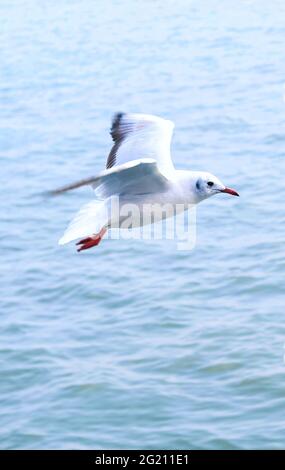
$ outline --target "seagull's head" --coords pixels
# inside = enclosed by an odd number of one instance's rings
[[[200,172],[197,176],[195,187],[197,194],[199,198],[204,199],[209,197],[215,194],[222,193],[226,193],[235,196],[239,196],[239,194],[234,190],[225,186],[217,177],[209,173],[204,172]]]

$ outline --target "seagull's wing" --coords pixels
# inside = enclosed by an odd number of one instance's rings
[[[156,160],[151,159],[143,159],[139,160],[134,160],[101,172],[98,176],[91,177],[65,186],[51,192],[52,195],[57,195],[75,188],[91,184],[95,191],[96,196],[100,199],[104,199],[114,195],[122,195],[129,194],[133,195],[154,193],[167,191],[170,185],[169,180],[159,171]]]
[[[154,115],[138,114],[118,113],[114,116],[110,133],[114,142],[113,146],[107,160],[106,168],[111,168],[126,162],[139,159],[150,158],[156,160],[158,167],[162,173],[167,174],[171,173],[174,169],[171,158],[170,147],[174,125],[172,121],[163,119]]]

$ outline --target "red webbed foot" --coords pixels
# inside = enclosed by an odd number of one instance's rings
[[[77,247],[79,244],[79,248],[76,250],[79,252],[94,247],[92,246],[97,246],[101,241],[107,230],[106,228],[102,228],[99,233],[93,236],[85,238],[76,243]]]

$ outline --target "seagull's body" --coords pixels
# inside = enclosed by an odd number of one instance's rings
[[[234,195],[238,195],[234,190],[225,187],[215,176],[208,173],[175,169],[171,158],[170,147],[174,124],[170,121],[152,115],[119,113],[114,116],[111,129],[111,133],[114,143],[107,160],[106,169],[97,176],[85,179],[58,189],[52,193],[57,194],[85,185],[92,185],[96,199],[84,206],[70,224],[59,243],[64,244],[79,238],[86,237],[77,243],[79,251],[87,249],[98,244],[109,228],[122,228],[126,219],[126,215],[122,215],[120,209],[129,205],[135,205],[138,209],[132,217],[131,223],[132,227],[140,226],[152,220],[141,216],[146,209],[152,205],[167,207],[165,211],[156,213],[155,221],[176,214],[189,206],[197,203],[219,192],[224,192]],[[118,196],[119,206],[114,209],[112,202],[114,196]]]

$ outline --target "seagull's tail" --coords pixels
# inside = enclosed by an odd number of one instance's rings
[[[93,234],[95,234],[108,224],[108,212],[107,208],[106,201],[101,201],[95,200],[83,206],[70,223],[66,230],[64,234],[59,241],[59,245],[63,245],[69,243],[69,242],[79,238],[89,237]]]

